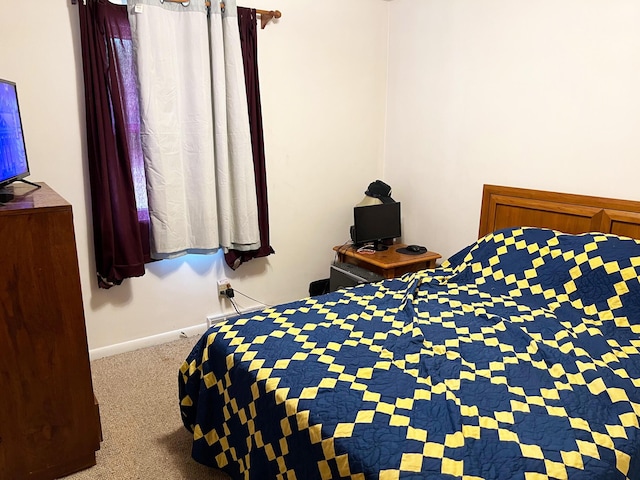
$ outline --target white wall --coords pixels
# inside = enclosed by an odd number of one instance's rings
[[[362,198],[362,192],[382,171],[388,4],[382,0],[276,0],[253,0],[245,6],[283,11],[283,18],[259,31],[259,55],[271,226],[271,242],[277,255],[251,261],[233,272],[224,266],[220,255],[204,257],[193,256],[152,264],[144,277],[128,280],[123,285],[107,290],[98,289],[95,281],[84,118],[84,107],[77,7],[68,0],[38,2],[0,1],[0,76],[18,83],[32,180],[47,182],[73,205],[89,345],[95,356],[141,345],[136,339],[166,340],[178,330],[194,331],[202,326],[206,315],[233,310],[217,297],[216,279],[227,276],[235,288],[269,305],[307,296],[310,281],[327,277],[334,246],[347,240],[352,206]],[[238,295],[238,304],[251,308],[255,303]]]
[[[640,2],[633,0],[600,1],[596,0],[544,0],[533,2],[507,0],[395,0],[390,3],[390,30],[386,158],[383,175],[393,187],[394,199],[403,201],[404,241],[422,244],[447,256],[477,239],[482,185],[486,183],[640,200],[640,28]]]
[[[77,8],[67,0],[36,2],[0,1],[0,76],[18,82],[33,180],[47,182],[73,204],[89,343],[94,352],[111,351],[110,346],[201,325],[206,315],[232,310],[216,297],[216,279],[226,275],[236,289],[270,305],[306,296],[309,282],[327,276],[333,245],[347,241],[352,208],[370,181],[380,177],[392,185],[394,198],[403,202],[404,241],[425,244],[447,256],[476,239],[482,184],[492,183],[639,200],[640,147],[640,4],[635,0],[575,0],[526,2],[509,0],[349,0],[252,0],[250,7],[281,10],[284,17],[259,32],[259,54],[265,130],[272,241],[277,255],[244,264],[236,273],[228,270],[217,256],[162,261],[149,267],[147,274],[108,291],[98,290],[95,282],[84,126],[84,98],[80,63]],[[255,302],[238,297],[240,305],[250,307]]]

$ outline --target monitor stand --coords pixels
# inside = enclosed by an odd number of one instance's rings
[[[374,244],[374,250],[377,251],[384,251],[388,250],[388,246],[387,246],[380,241],[375,241]]]
[[[41,185],[22,178],[23,179],[18,179],[17,181],[36,187],[36,189],[42,188],[41,187]]]
[[[7,203],[14,200],[15,196],[13,185],[9,184],[4,186],[5,187],[0,188],[0,203]],[[15,181],[18,181],[36,187],[35,189],[41,188],[41,185],[24,179],[19,179]],[[34,190],[30,190],[30,191],[20,195],[21,196]]]

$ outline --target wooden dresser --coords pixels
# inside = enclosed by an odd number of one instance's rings
[[[14,183],[16,197],[11,202],[0,206],[0,480],[50,480],[95,465],[95,451],[100,448],[101,430],[98,407],[93,392],[71,206],[44,183],[40,189]]]

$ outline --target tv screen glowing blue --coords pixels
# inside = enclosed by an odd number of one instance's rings
[[[16,86],[13,82],[0,79],[0,186],[25,177],[29,174],[29,170],[18,101]]]

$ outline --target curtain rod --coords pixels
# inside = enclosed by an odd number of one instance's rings
[[[264,29],[268,22],[274,18],[279,19],[283,14],[278,10],[267,10],[255,9],[257,14],[261,15],[261,28]],[[184,0],[164,0],[173,3],[183,3]],[[225,7],[224,1],[221,1],[220,4],[222,11]],[[208,0],[206,0],[205,4],[208,8],[212,3]]]
[[[261,16],[261,28],[264,29],[268,22],[274,18],[279,19],[283,14],[278,10],[266,10],[256,9],[256,13]],[[164,0],[174,3],[183,3],[185,0]],[[208,0],[206,0],[205,4],[208,8],[212,3]],[[73,5],[77,4],[77,0],[70,0]],[[220,2],[221,8],[224,9],[224,2]],[[122,3],[126,5],[126,0]]]

